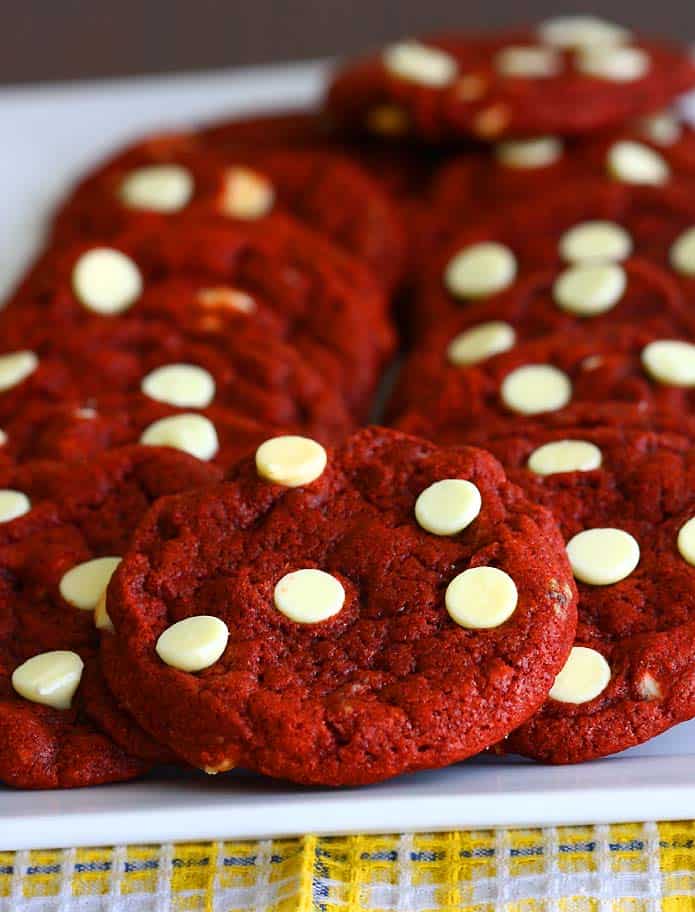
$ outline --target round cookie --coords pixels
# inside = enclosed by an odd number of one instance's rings
[[[402,271],[405,240],[398,213],[386,194],[359,166],[330,151],[318,149],[269,149],[224,154],[220,148],[214,149],[193,132],[150,137],[117,153],[78,185],[57,214],[52,237],[59,245],[79,239],[106,241],[119,235],[134,223],[154,228],[177,216],[262,220],[272,212],[285,212],[299,219],[368,265],[377,279],[390,289],[398,283]]]
[[[104,396],[86,406],[84,399],[56,404],[33,404],[8,419],[3,426],[3,442],[0,448],[0,465],[26,462],[37,458],[73,462],[90,458],[106,450],[139,442],[143,439],[178,449],[226,469],[230,468],[278,430],[227,408],[212,406],[191,412],[152,400],[142,394]]]
[[[484,368],[491,358],[552,334],[581,331],[606,335],[611,328],[623,324],[638,324],[643,329],[666,337],[692,334],[695,327],[691,313],[676,282],[663,269],[644,260],[631,258],[620,262],[586,262],[528,273],[512,283],[508,289],[481,301],[473,302],[442,318],[425,335],[406,360],[388,405],[387,413],[392,419],[410,409],[419,409],[423,400],[468,381],[461,375],[476,367]],[[443,299],[439,301],[443,313],[446,305]]]
[[[573,139],[547,135],[504,141],[451,158],[435,173],[418,220],[419,245],[426,244],[421,256],[425,262],[429,251],[435,249],[455,233],[478,223],[482,213],[491,213],[500,208],[533,201],[592,178],[606,178],[619,184],[668,186],[671,182],[695,178],[695,131],[667,111],[639,120],[632,127],[587,139]]]
[[[144,760],[171,756],[152,741],[103,689],[99,692],[88,686],[94,714],[108,716],[124,736],[117,743],[96,727],[83,696],[82,682],[99,674],[95,664],[98,642],[93,609],[142,515],[158,497],[218,482],[220,471],[183,454],[141,447],[119,449],[91,463],[66,465],[46,461],[6,470],[0,476],[0,489],[24,495],[25,511],[9,520],[0,497],[0,681],[0,779],[8,785],[24,788],[76,787],[131,778],[145,771],[147,763],[122,749],[139,743],[149,745]]]
[[[249,117],[225,119],[206,124],[197,132],[200,139],[226,156],[233,156],[241,150],[253,154],[269,149],[323,149],[338,153],[359,164],[395,199],[402,202],[420,196],[443,157],[438,149],[402,143],[403,129],[407,132],[407,125],[387,116],[373,119],[367,126],[367,133],[357,136],[351,131],[344,131],[325,111],[300,109],[280,112],[272,111]]]
[[[70,398],[98,411],[114,412],[114,397],[125,395],[136,410],[147,415],[147,404],[163,404],[183,412],[198,412],[209,407],[243,416],[268,425],[299,427],[326,440],[338,440],[353,426],[339,393],[288,344],[262,336],[254,329],[238,330],[230,344],[210,333],[204,343],[183,338],[177,325],[167,322],[124,317],[76,330],[62,338],[40,329],[35,337],[29,329],[23,336],[40,361],[57,359],[70,378],[68,390],[61,386],[56,397],[51,389],[34,390],[30,382],[16,384],[0,397],[0,415],[17,415],[19,403],[64,401],[69,391]],[[18,329],[16,325],[7,331],[10,336]],[[7,314],[7,322],[14,323],[12,315]],[[136,425],[146,419],[137,418]]]
[[[302,783],[343,785],[373,782],[410,770],[442,766],[479,751],[543,700],[557,670],[564,663],[574,628],[574,593],[565,556],[550,518],[508,485],[497,461],[480,450],[444,451],[422,440],[377,428],[360,431],[321,465],[313,460],[312,447],[292,441],[240,464],[228,484],[193,496],[164,500],[145,519],[109,593],[109,610],[116,634],[104,643],[103,665],[109,685],[148,731],[159,734],[190,762],[212,773],[240,766]],[[459,492],[450,499],[459,517],[448,535],[427,531],[442,510],[450,515],[445,497],[427,497],[418,522],[415,503],[436,482],[468,480],[480,492],[480,512],[468,509],[470,496]],[[270,465],[286,479],[285,485],[264,480]],[[185,635],[196,644],[195,653],[180,647]],[[300,465],[307,484],[294,486]],[[188,672],[194,659],[202,671]]]
[[[452,312],[468,305],[471,300],[485,299],[512,286],[514,280],[536,269],[582,262],[620,262],[630,255],[656,263],[676,280],[689,300],[695,295],[695,271],[689,231],[695,224],[695,208],[692,203],[692,180],[673,178],[664,187],[612,182],[597,178],[588,178],[571,188],[550,189],[544,197],[544,206],[530,211],[527,203],[511,205],[498,219],[490,218],[456,233],[427,262],[412,306],[414,323],[420,333]],[[493,249],[496,255],[480,258],[481,247],[483,252]]]
[[[574,650],[543,708],[504,742],[504,749],[551,762],[578,762],[611,754],[647,740],[671,726],[695,716],[693,657],[695,653],[695,624],[691,618],[695,576],[687,524],[695,514],[693,491],[695,472],[691,438],[674,433],[655,433],[610,426],[554,428],[528,422],[501,435],[489,434],[485,444],[503,462],[511,479],[533,500],[554,511],[571,555],[579,590],[579,620]],[[630,543],[626,533],[639,545],[625,565],[611,549],[611,540],[601,529],[619,530],[611,539]],[[594,536],[600,550],[591,549]]]
[[[604,22],[565,27],[565,37],[558,41],[552,33],[557,20],[536,27],[493,36],[453,35],[402,41],[384,49],[379,55],[350,63],[335,76],[326,100],[327,109],[340,123],[360,131],[388,111],[390,121],[400,125],[400,131],[434,143],[471,136],[489,141],[503,137],[556,133],[561,135],[582,134],[619,124],[632,117],[652,113],[695,84],[695,67],[685,51],[631,35],[627,30]]]
[[[412,318],[415,334],[421,335],[443,319],[476,301],[484,301],[512,287],[515,281],[539,270],[560,266],[563,261],[559,247],[560,237],[577,226],[596,222],[618,224],[625,211],[628,190],[623,186],[596,179],[586,179],[570,189],[543,190],[544,206],[530,209],[526,202],[507,206],[499,216],[489,207],[471,223],[461,229],[458,215],[451,218],[449,214],[455,207],[434,211],[421,228],[422,244],[421,272],[411,303]]]
[[[145,317],[152,283],[169,277],[196,281],[200,292],[222,289],[243,293],[217,309],[239,310],[239,300],[249,307],[248,297],[276,313],[284,339],[294,345],[332,383],[357,413],[367,413],[382,364],[394,348],[394,333],[386,313],[387,301],[364,266],[309,230],[280,215],[271,215],[261,223],[181,221],[155,231],[136,228],[105,246],[95,243],[48,251],[35,265],[6,306],[5,320],[11,327],[22,313],[41,312],[43,326],[59,323],[69,333],[73,328],[98,319],[106,325],[117,316]]]
[[[641,409],[656,409],[671,423],[692,415],[695,404],[695,346],[686,339],[675,335],[665,337],[645,327],[617,323],[613,328],[598,332],[580,328],[546,336],[518,345],[475,366],[460,370],[446,368],[427,377],[420,377],[414,360],[406,369],[408,411],[403,413],[396,423],[402,430],[440,440],[442,434],[457,434],[457,428],[480,429],[491,423],[510,424],[524,418],[561,417],[564,410],[583,404],[611,402],[629,404]],[[419,391],[413,381],[419,375]]]

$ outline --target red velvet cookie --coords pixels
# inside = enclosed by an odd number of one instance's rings
[[[666,271],[648,261],[632,258],[619,262],[587,262],[533,272],[521,276],[506,290],[482,300],[469,303],[446,316],[447,300],[433,291],[431,313],[442,311],[442,315],[407,358],[388,406],[388,414],[393,417],[418,405],[431,391],[445,389],[459,382],[459,375],[475,365],[484,365],[488,358],[553,333],[571,332],[580,329],[604,334],[619,324],[634,324],[667,337],[673,335],[695,336],[695,321],[678,285]]]
[[[397,284],[402,272],[405,240],[403,228],[393,203],[375,182],[355,164],[328,150],[312,149],[259,150],[226,154],[212,148],[192,132],[151,137],[118,153],[80,183],[59,211],[54,226],[54,239],[58,244],[81,239],[106,241],[117,236],[134,224],[155,228],[180,215],[261,221],[271,212],[286,211],[367,263],[378,280],[390,288]]]
[[[135,410],[134,427],[150,421],[178,411],[195,412],[211,408],[234,414],[250,418],[261,424],[299,428],[329,441],[339,440],[352,428],[352,421],[339,394],[294,348],[276,340],[261,337],[256,331],[238,332],[229,346],[211,336],[203,344],[183,338],[177,326],[172,323],[125,317],[96,322],[59,338],[41,329],[18,334],[37,361],[36,370],[25,379],[8,386],[0,398],[0,417],[19,417],[24,404],[64,401],[65,395],[98,412],[112,413],[127,406]],[[56,389],[40,387],[39,383],[56,361],[67,382]],[[13,364],[18,355],[0,355],[0,372],[4,363]],[[147,406],[160,403],[175,407],[163,413]],[[13,323],[12,315],[6,315],[8,323]],[[6,335],[15,336],[10,328]]]
[[[542,421],[546,415],[561,415],[564,410],[582,403],[622,402],[646,409],[657,409],[672,422],[691,415],[695,406],[695,343],[674,334],[666,337],[646,327],[618,324],[602,333],[580,329],[549,335],[518,345],[475,366],[459,370],[448,368],[427,377],[420,376],[414,361],[406,370],[411,372],[405,381],[410,411],[402,415],[396,423],[400,429],[439,440],[445,429],[484,427],[497,421],[511,423],[525,417],[536,416]]]
[[[197,133],[201,140],[228,157],[242,151],[256,155],[259,150],[276,149],[293,149],[328,150],[344,156],[363,167],[390,195],[400,202],[419,196],[428,184],[433,173],[442,160],[442,154],[439,150],[402,143],[401,122],[388,117],[376,118],[368,125],[368,133],[358,136],[341,129],[326,112],[302,109],[279,112],[271,112],[246,118],[224,119],[207,124]]]
[[[495,36],[455,35],[404,41],[386,48],[379,55],[350,64],[336,75],[327,97],[327,108],[342,124],[361,131],[375,119],[387,118],[404,132],[431,142],[472,136],[486,140],[539,133],[580,134],[621,124],[627,119],[652,112],[668,104],[677,95],[695,85],[695,66],[686,51],[632,35],[625,29],[588,17],[563,17],[544,23],[535,30],[526,29]]]
[[[413,320],[420,332],[473,300],[489,298],[511,287],[515,280],[538,268],[585,262],[619,262],[631,255],[657,263],[677,280],[688,300],[695,297],[695,206],[692,202],[694,185],[691,180],[670,180],[661,187],[607,181],[601,178],[588,178],[580,183],[554,191],[551,185],[543,200],[543,206],[530,209],[527,203],[510,206],[497,219],[492,218],[458,232],[446,242],[425,267],[413,306]]]
[[[579,620],[574,650],[543,708],[505,742],[505,749],[552,762],[577,762],[611,754],[646,741],[671,726],[695,716],[695,537],[694,458],[691,437],[677,434],[652,433],[611,426],[549,428],[528,422],[501,435],[489,434],[486,443],[531,500],[553,510],[565,539],[579,587]]]
[[[98,319],[108,325],[117,315],[146,316],[152,284],[162,278],[188,279],[197,283],[211,317],[230,310],[253,309],[255,300],[278,315],[278,331],[339,391],[357,413],[367,413],[382,365],[394,348],[394,334],[386,313],[386,300],[366,269],[357,261],[298,224],[280,216],[269,216],[263,223],[189,222],[184,219],[159,230],[135,229],[107,245],[91,243],[47,252],[29,273],[7,306],[5,320],[13,327],[23,318],[36,326],[31,311],[42,314],[41,324],[50,331],[56,323],[68,330]],[[161,296],[155,310],[165,308]]]
[[[361,431],[325,459],[310,442],[278,441],[238,467],[229,483],[206,492],[162,501],[145,519],[109,590],[108,610],[117,633],[104,643],[103,666],[109,684],[144,726],[194,764],[214,773],[240,765],[271,775],[310,784],[351,785],[373,782],[407,771],[446,765],[480,751],[540,703],[565,659],[574,628],[574,592],[563,549],[550,517],[508,484],[498,463],[483,451],[468,449],[455,453],[391,431],[374,428]]]
[[[419,229],[425,249],[421,256],[425,262],[429,251],[435,249],[455,233],[478,223],[482,213],[493,213],[516,203],[528,204],[548,195],[570,189],[589,178],[605,178],[619,183],[667,186],[672,182],[695,178],[695,131],[666,111],[634,123],[632,127],[596,137],[572,140],[550,135],[501,142],[451,159],[439,169],[424,202]]]
[[[159,402],[141,394],[104,396],[97,399],[82,399],[54,404],[34,404],[23,408],[4,423],[2,442],[0,446],[0,465],[46,459],[74,462],[91,458],[104,451],[142,441],[178,449],[228,470],[266,439],[278,433],[278,428],[263,424],[227,408],[215,406],[190,411]],[[289,428],[298,432],[303,428],[293,428]]]
[[[510,422],[507,416],[489,420],[483,425],[452,424],[438,429],[436,435],[438,446],[475,446],[490,451],[500,459],[499,453],[504,452],[504,458],[510,460],[509,454],[517,452],[513,442],[519,441],[518,447],[522,447],[527,437],[535,435],[543,429],[549,434],[555,434],[560,438],[566,438],[570,432],[575,434],[583,430],[588,433],[607,428],[621,429],[626,432],[641,432],[667,436],[672,435],[691,438],[695,435],[695,417],[666,412],[644,401],[637,404],[609,400],[580,402],[553,413],[547,413],[540,416],[519,417]],[[504,451],[497,449],[504,445]]]
[[[127,550],[132,531],[149,506],[160,496],[215,483],[220,479],[220,471],[181,453],[143,447],[119,449],[91,463],[67,465],[41,461],[1,472],[0,484],[0,779],[7,784],[24,788],[76,787],[131,778],[145,770],[145,764],[119,747],[92,723],[80,682],[85,667],[87,679],[99,673],[89,667],[95,662],[98,639],[94,608],[118,560]],[[90,704],[124,733],[124,742],[148,744],[145,760],[171,755],[158,748],[121,709],[104,687],[99,694],[90,686]]]

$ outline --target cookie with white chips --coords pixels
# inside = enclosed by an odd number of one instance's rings
[[[308,438],[271,438],[220,487],[161,501],[143,522],[109,592],[108,611],[116,633],[104,641],[102,657],[108,684],[144,727],[192,763],[212,773],[240,766],[298,782],[336,786],[378,781],[403,772],[446,765],[476,753],[527,717],[543,700],[566,659],[574,632],[575,592],[564,548],[548,512],[525,499],[490,455],[479,450],[445,451],[428,442],[374,427],[357,433],[340,449],[328,452]]]
[[[583,327],[547,335],[511,347],[468,368],[456,369],[450,366],[420,383],[419,391],[413,381],[417,376],[416,364],[411,365],[407,386],[409,410],[404,410],[395,423],[402,430],[448,444],[460,434],[471,440],[470,434],[491,424],[512,426],[521,419],[555,420],[576,407],[614,403],[630,404],[640,410],[658,410],[662,420],[674,423],[690,420],[695,408],[695,346],[691,336],[663,333],[654,327],[618,323],[601,331]]]
[[[221,339],[226,347],[232,348],[245,320],[245,332],[253,332],[265,342],[270,335],[292,344],[357,415],[367,413],[381,368],[396,344],[385,295],[365,265],[290,218],[274,213],[261,223],[186,219],[157,228],[142,223],[108,242],[95,241],[48,249],[31,269],[3,311],[2,337],[38,333],[42,326],[50,342],[55,324],[64,328],[60,338],[66,342],[84,328],[100,326],[108,337],[117,319],[149,320],[156,314],[177,324],[186,302],[193,299],[194,311],[179,326],[183,338],[197,338],[204,331]],[[165,296],[182,294],[181,301],[166,303]],[[158,282],[171,279],[165,292],[158,290]],[[12,369],[28,371],[31,366],[23,362]],[[234,317],[234,330],[224,331]]]
[[[432,142],[473,137],[488,141],[501,138],[556,133],[562,135],[581,134],[613,126],[668,105],[674,97],[695,84],[695,67],[685,50],[633,35],[627,28],[592,17],[565,16],[546,21],[537,27],[488,36],[458,34],[402,40],[385,48],[377,55],[350,63],[338,71],[327,95],[327,109],[344,125],[357,131],[377,131],[387,118],[395,131]]]
[[[545,213],[535,213],[534,203],[543,197],[545,210],[552,212],[554,203],[547,203],[548,196],[570,191],[578,202],[587,192],[592,198],[596,190],[583,187],[586,181],[603,181],[616,185],[663,187],[695,177],[695,131],[667,113],[643,119],[630,128],[577,140],[550,134],[507,140],[449,159],[436,173],[415,223],[422,260],[425,264],[435,250],[458,232],[478,224],[481,218],[515,205],[525,205],[529,222],[542,232]]]
[[[486,299],[472,302],[443,317],[427,331],[407,357],[388,405],[387,413],[392,420],[407,411],[420,409],[424,399],[438,399],[438,412],[446,412],[449,391],[468,382],[467,372],[475,366],[483,370],[491,359],[545,336],[565,332],[607,335],[612,327],[633,324],[666,338],[695,336],[695,320],[679,285],[665,269],[642,259],[630,257],[630,237],[618,226],[594,223],[568,235],[565,245],[576,261],[519,276],[509,288]]]
[[[367,265],[382,284],[391,289],[397,283],[402,270],[405,239],[398,214],[387,193],[356,163],[329,149],[305,148],[243,148],[239,142],[233,150],[214,146],[195,132],[153,135],[121,150],[81,181],[58,211],[53,225],[53,242],[62,245],[78,239],[109,240],[133,224],[162,226],[178,217],[231,219],[243,222],[261,221],[272,213],[283,212],[310,226]]]
[[[693,178],[673,178],[663,184],[621,181],[595,177],[567,185],[550,184],[543,192],[543,206],[518,201],[496,214],[488,207],[483,218],[451,233],[440,233],[436,251],[427,253],[412,305],[412,321],[419,335],[452,313],[460,312],[474,302],[489,301],[539,269],[620,264],[631,256],[658,265],[680,287],[688,303],[695,299],[695,207],[693,203]]]
[[[256,447],[271,434],[277,432],[277,426],[264,424],[224,406],[210,406],[193,410],[174,406],[140,393],[69,400],[55,404],[35,403],[22,408],[5,421],[0,439],[0,467],[5,464],[20,464],[39,459],[59,460],[65,462],[77,462],[94,457],[106,450],[137,443],[180,450],[203,461],[210,461],[224,469],[230,468],[243,457],[255,451]]]
[[[103,686],[96,664],[100,630],[108,626],[102,597],[140,519],[159,496],[218,482],[221,471],[182,453],[141,447],[119,449],[91,462],[67,464],[45,461],[0,471],[0,745],[0,781],[19,788],[71,788],[129,779],[144,772],[153,762],[169,760],[173,755],[144,733]]]
[[[265,337],[246,324],[239,327],[230,346],[213,332],[203,342],[192,339],[173,322],[122,317],[105,324],[97,323],[63,335],[26,327],[24,335],[15,324],[7,332],[26,340],[37,363],[36,377],[18,378],[0,397],[0,421],[20,426],[31,420],[34,405],[65,407],[66,402],[79,402],[92,412],[76,411],[79,425],[88,417],[121,416],[121,426],[131,415],[133,427],[144,431],[149,423],[177,414],[202,415],[210,424],[219,419],[222,427],[240,416],[269,426],[298,428],[331,442],[341,439],[354,424],[338,391],[292,347],[277,339]],[[18,357],[16,353],[0,354],[0,377],[5,365]],[[13,324],[12,315],[5,315],[8,323]],[[121,443],[138,441],[124,437]]]
[[[695,477],[692,437],[675,432],[652,432],[609,425],[546,426],[528,421],[503,433],[490,433],[483,443],[502,461],[510,477],[533,500],[552,509],[562,532],[579,591],[579,623],[574,647],[543,708],[505,742],[505,750],[556,763],[578,762],[612,754],[645,741],[695,715],[695,499],[692,494]]]

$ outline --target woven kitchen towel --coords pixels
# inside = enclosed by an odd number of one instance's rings
[[[222,912],[439,912],[494,912],[550,912],[678,912],[695,909],[695,822],[518,830],[488,830],[430,834],[320,838],[309,836],[298,839],[0,853],[0,912]]]

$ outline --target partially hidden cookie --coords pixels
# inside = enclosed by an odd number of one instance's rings
[[[618,424],[600,426],[550,427],[528,422],[487,438],[486,445],[503,462],[511,479],[522,487],[529,498],[552,509],[562,530],[579,589],[579,620],[575,645],[543,708],[504,742],[504,749],[554,763],[579,762],[615,753],[650,739],[671,726],[695,716],[695,624],[693,617],[695,570],[695,499],[692,495],[695,469],[691,436],[626,429]]]
[[[237,326],[245,319],[251,329],[261,312],[278,318],[264,320],[258,332],[276,334],[291,344],[319,371],[356,413],[366,413],[382,366],[396,344],[383,293],[362,264],[294,221],[277,214],[259,223],[198,222],[184,219],[161,229],[137,228],[108,243],[92,242],[48,251],[35,265],[8,303],[4,317],[17,335],[20,320],[35,327],[59,324],[68,332],[97,319],[106,325],[116,316],[146,317],[153,312],[180,314],[185,302],[164,304],[168,292],[158,295],[152,285],[160,279],[187,279],[195,284],[184,293],[197,300],[196,309],[209,320],[233,318],[235,330],[224,343],[233,345]],[[150,295],[157,297],[158,304],[149,305]]]
[[[357,136],[343,128],[325,111],[309,109],[270,111],[249,117],[235,117],[218,119],[205,124],[198,131],[199,139],[228,157],[238,154],[240,150],[253,155],[268,149],[321,149],[334,152],[359,164],[398,202],[408,201],[421,195],[443,158],[441,150],[402,143],[403,134],[407,132],[407,125],[400,118],[376,117],[368,126],[368,132]]]
[[[566,190],[580,197],[582,190],[575,186],[589,179],[602,179],[608,182],[636,186],[668,187],[695,178],[695,131],[666,110],[638,120],[631,126],[594,137],[575,139],[548,134],[503,141],[449,158],[436,173],[424,198],[420,213],[414,220],[423,263],[443,243],[455,233],[480,222],[481,213],[489,214],[516,204],[532,205],[537,199]]]
[[[228,483],[195,495],[164,500],[145,519],[109,590],[108,609],[116,634],[104,641],[103,665],[109,685],[147,730],[164,740],[190,762],[212,773],[240,766],[305,784],[345,785],[373,782],[407,771],[446,765],[478,752],[540,704],[566,656],[574,631],[574,590],[563,548],[549,515],[508,484],[497,461],[480,450],[444,451],[425,441],[374,427],[355,434],[341,449],[322,455],[311,441],[275,439],[238,467]]]
[[[36,403],[25,405],[3,423],[0,439],[0,464],[19,464],[39,459],[79,462],[118,447],[138,443],[145,445],[170,447],[227,469],[254,451],[264,440],[278,432],[278,428],[262,423],[228,408],[215,405],[193,410],[175,407],[140,393],[68,400],[55,403]],[[288,428],[301,433],[303,427]]]
[[[155,759],[170,759],[170,751],[155,744],[121,708],[104,687],[95,691],[98,639],[99,601],[120,558],[125,554],[134,528],[152,503],[160,496],[219,482],[220,471],[183,454],[141,447],[119,449],[92,462],[78,465],[44,461],[1,470],[0,490],[0,780],[19,788],[78,787],[131,778],[143,772]],[[113,731],[122,733],[116,744],[94,721],[94,716],[108,718]],[[141,745],[142,754],[135,755],[123,749]],[[91,699],[84,700],[83,677]]]
[[[286,212],[330,239],[369,266],[377,280],[390,289],[398,283],[402,271],[405,239],[398,213],[385,192],[360,167],[328,149],[295,148],[243,150],[240,145],[233,153],[225,154],[220,146],[214,149],[193,132],[152,136],[117,153],[78,185],[59,210],[54,223],[53,240],[59,244],[81,239],[109,240],[136,223],[155,227],[179,216],[261,222],[272,212]]]
[[[511,426],[521,418],[535,417],[542,421],[548,416],[554,418],[577,406],[612,402],[628,404],[641,409],[655,409],[674,423],[691,416],[695,405],[695,345],[690,340],[692,336],[664,335],[639,325],[618,324],[602,332],[583,329],[555,333],[518,345],[464,370],[448,367],[420,380],[420,394],[413,381],[418,376],[414,361],[410,368],[414,372],[407,377],[407,405],[403,398],[404,411],[395,423],[403,430],[428,436],[435,440],[456,435],[458,427],[473,430],[495,422]]]
[[[228,342],[211,334],[204,343],[186,338],[174,323],[125,316],[107,321],[93,321],[62,336],[43,329],[19,331],[13,316],[7,313],[8,330],[4,334],[9,344],[23,342],[36,363],[35,369],[24,378],[17,376],[0,395],[0,420],[22,419],[33,404],[62,405],[68,400],[104,416],[122,410],[124,418],[130,410],[134,428],[149,423],[170,414],[203,414],[210,408],[224,424],[239,416],[267,426],[298,428],[331,442],[342,438],[354,425],[339,392],[293,348],[277,339],[265,338],[254,330],[238,331]],[[0,368],[21,357],[21,350],[0,353]],[[171,406],[168,412],[156,409],[158,405]],[[81,423],[85,413],[81,410],[78,416]]]
[[[433,290],[430,297],[432,314],[441,311],[441,317],[416,345],[405,361],[387,408],[387,414],[393,418],[411,409],[428,411],[425,401],[435,401],[438,414],[445,414],[458,395],[454,390],[458,388],[474,412],[477,405],[463,390],[471,383],[480,385],[476,379],[506,353],[509,361],[518,348],[534,342],[533,358],[543,360],[542,352],[545,337],[558,338],[566,331],[570,338],[577,337],[582,350],[593,341],[594,334],[609,339],[612,326],[618,340],[625,326],[638,326],[642,332],[665,338],[687,338],[695,333],[692,311],[676,282],[662,268],[644,260],[629,258],[621,262],[587,262],[531,272],[515,280],[507,290],[447,313],[451,300],[446,292]]]
[[[378,55],[347,64],[335,77],[326,100],[328,111],[341,123],[355,130],[366,130],[373,120],[389,118],[403,133],[435,143],[470,136],[488,141],[503,137],[557,133],[562,135],[581,134],[617,125],[633,117],[649,114],[669,104],[674,97],[695,85],[695,66],[685,50],[632,35],[627,29],[590,17],[558,17],[535,28],[488,36],[458,34],[405,40],[385,48]]]
[[[452,312],[459,311],[472,301],[486,300],[512,287],[515,281],[540,268],[603,263],[619,263],[631,256],[648,260],[663,268],[680,286],[688,302],[695,296],[693,249],[695,217],[690,180],[671,180],[664,187],[612,182],[599,178],[587,178],[571,186],[549,187],[543,197],[543,206],[529,208],[528,202],[518,202],[496,217],[484,218],[449,237],[424,266],[412,306],[412,321],[419,334]]]
[[[690,438],[695,434],[695,420],[692,416],[664,411],[656,405],[643,401],[633,403],[616,400],[579,401],[558,411],[537,416],[518,416],[511,422],[507,415],[492,419],[483,424],[449,424],[437,429],[437,443],[443,446],[474,446],[489,450],[499,458],[502,452],[508,465],[515,466],[514,454],[518,453],[517,447],[523,447],[527,438],[542,432],[557,439],[565,439],[570,435],[581,436],[608,428],[622,429],[627,433],[650,433],[667,437],[671,435]],[[404,424],[417,423],[414,415],[403,419]]]

